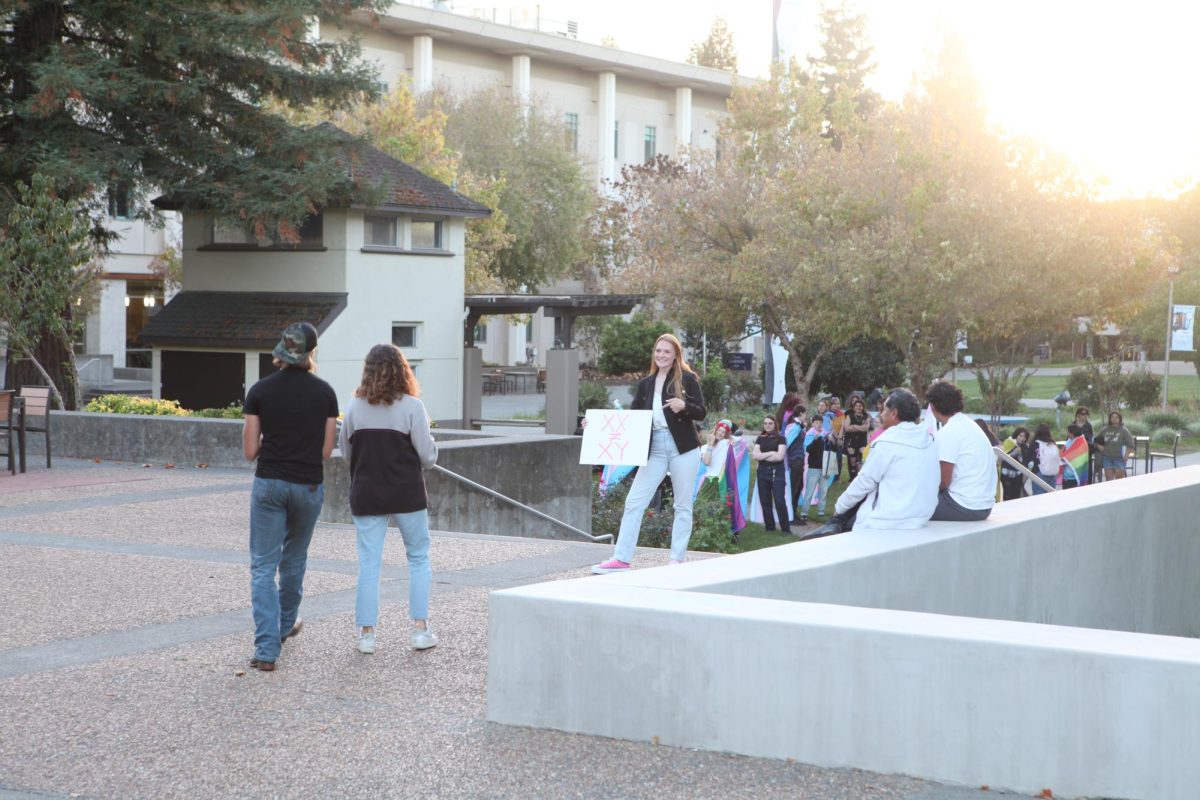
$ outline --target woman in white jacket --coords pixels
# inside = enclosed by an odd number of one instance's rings
[[[850,530],[876,529],[889,530],[913,529],[925,526],[937,505],[940,476],[937,445],[928,430],[920,424],[920,406],[914,394],[906,389],[895,389],[886,398],[879,420],[885,431],[874,440],[859,473],[839,499],[830,522],[806,538],[814,538]]]

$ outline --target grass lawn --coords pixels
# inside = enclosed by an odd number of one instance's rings
[[[1024,396],[1028,398],[1050,400],[1066,387],[1068,376],[1033,375],[1028,381]],[[1200,400],[1200,377],[1193,375],[1171,376],[1168,389],[1168,398],[1170,402],[1175,403],[1186,400]],[[972,378],[959,384],[967,398],[980,398],[978,382]]]
[[[782,534],[778,530],[768,533],[761,523],[750,523],[739,533],[739,542],[733,552],[745,552],[783,544],[793,543],[797,541],[796,537]],[[827,496],[825,521],[833,514],[836,502],[849,484],[844,460],[841,476],[830,488]],[[823,524],[823,520],[815,515],[817,509],[812,509],[807,527],[797,526],[794,531],[811,531]],[[756,464],[752,463],[751,486],[753,487],[756,476]]]

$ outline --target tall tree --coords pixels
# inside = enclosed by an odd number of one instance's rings
[[[723,17],[716,17],[706,38],[698,43],[693,44],[686,59],[688,63],[734,72],[737,72],[737,55],[732,32]]]
[[[209,0],[69,2],[65,0],[3,0],[0,4],[0,84],[6,98],[0,106],[0,187],[30,182],[36,172],[52,177],[62,200],[92,213],[99,240],[107,240],[100,223],[105,188],[119,183],[146,216],[145,195],[152,191],[170,192],[191,208],[206,208],[244,220],[260,235],[276,234],[284,241],[296,235],[296,223],[312,210],[361,189],[348,185],[339,155],[346,145],[326,131],[294,128],[262,106],[273,97],[297,106],[323,99],[338,104],[375,89],[374,68],[360,61],[358,41],[319,41],[310,35],[311,24],[320,16],[328,25],[351,12],[373,14],[389,5],[383,0],[253,0],[215,4]],[[0,219],[17,200],[11,193],[0,193]],[[69,354],[60,350],[46,367],[53,375]],[[17,383],[34,376],[17,369]],[[43,347],[52,332],[43,330]]]
[[[862,122],[870,117],[880,105],[880,97],[866,86],[867,77],[874,71],[873,50],[867,37],[867,16],[863,13],[854,11],[844,0],[838,0],[821,8],[818,24],[821,36],[821,52],[808,58],[810,75],[822,98],[822,135],[840,149],[845,138],[862,127]]]
[[[459,96],[448,94],[442,96],[447,118],[445,133],[447,146],[459,155],[463,168],[474,175],[500,182],[495,206],[504,214],[512,241],[497,251],[491,274],[507,289],[533,291],[577,270],[585,257],[584,241],[588,219],[596,203],[596,194],[580,157],[566,144],[562,116],[534,102],[524,106],[501,86]]]
[[[29,184],[18,182],[7,219],[0,227],[0,284],[5,288],[0,294],[0,328],[5,336],[10,353],[29,362],[49,386],[60,407],[67,407],[67,398],[74,399],[77,392],[71,346],[79,330],[79,322],[70,312],[71,307],[91,300],[97,274],[95,258],[96,252],[87,220],[79,215],[76,208],[59,197],[52,180],[36,173]],[[55,364],[52,360],[64,352],[68,353],[68,364]],[[65,377],[66,383],[56,381],[49,369]]]

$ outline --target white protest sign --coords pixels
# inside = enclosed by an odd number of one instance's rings
[[[648,410],[622,410],[592,409],[587,411],[580,456],[579,464],[641,466],[646,464],[648,455],[652,413]]]

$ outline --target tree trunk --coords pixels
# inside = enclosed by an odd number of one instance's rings
[[[16,389],[26,385],[48,385],[64,410],[77,410],[77,378],[74,372],[73,352],[50,336],[42,336],[33,351],[24,354],[24,358],[10,360],[8,368],[8,385]]]

